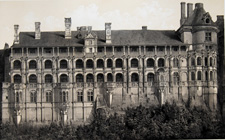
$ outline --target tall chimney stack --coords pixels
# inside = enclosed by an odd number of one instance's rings
[[[71,39],[71,18],[65,18],[65,38],[67,39]]]
[[[105,33],[106,37],[105,35],[106,41],[107,44],[110,43],[108,44],[112,43],[111,38],[111,23],[105,23]]]
[[[185,21],[186,17],[185,16],[185,2],[181,2],[181,14],[180,25],[182,25]]]
[[[195,6],[196,9],[201,8],[203,8],[203,3],[196,3]]]
[[[14,44],[19,44],[19,32],[18,34],[19,25],[14,25]]]
[[[193,4],[192,3],[188,3],[187,6],[187,17],[190,17],[193,11]]]
[[[40,24],[42,23],[38,22],[35,22],[35,39],[40,39],[41,37]]]

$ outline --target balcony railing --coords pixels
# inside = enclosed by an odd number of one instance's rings
[[[30,83],[29,86],[29,88],[37,88],[37,84],[35,83]]]
[[[14,85],[14,89],[18,90],[16,89],[22,89],[22,84],[18,83],[15,83]]]

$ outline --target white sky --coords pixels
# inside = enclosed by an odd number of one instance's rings
[[[64,31],[65,27],[64,20],[65,17],[72,17],[72,30],[76,30],[76,26],[92,26],[92,30],[104,30],[104,26],[105,22],[112,22],[112,30],[121,29],[141,29],[141,26],[148,26],[148,29],[157,30],[176,30],[179,28],[180,16],[180,2],[192,3],[194,4],[199,2],[204,4],[204,9],[209,12],[215,22],[217,15],[224,15],[224,0],[0,0],[0,48],[4,48],[4,44],[7,43],[11,46],[13,42],[14,30],[14,24],[19,24],[19,31],[34,31],[34,22],[38,21],[41,22],[41,31]]]

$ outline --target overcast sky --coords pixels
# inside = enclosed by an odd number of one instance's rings
[[[216,21],[216,15],[224,15],[224,0],[0,0],[0,48],[3,48],[5,43],[7,43],[11,46],[13,42],[14,30],[13,24],[19,24],[19,32],[28,31],[34,31],[34,22],[38,21],[41,22],[41,31],[64,31],[65,27],[64,22],[65,17],[72,17],[72,30],[76,30],[76,26],[92,26],[92,30],[104,30],[104,26],[105,22],[112,22],[112,30],[123,29],[141,29],[141,26],[148,26],[148,29],[157,30],[176,30],[179,28],[180,16],[180,2],[192,3],[194,4],[199,2],[204,3],[204,7],[206,11],[210,13],[214,21]]]

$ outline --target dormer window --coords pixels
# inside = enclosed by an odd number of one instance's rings
[[[205,21],[206,23],[210,23],[210,19],[208,17]]]
[[[205,35],[205,41],[211,41],[211,32],[206,32]]]

